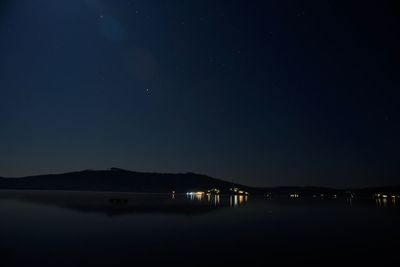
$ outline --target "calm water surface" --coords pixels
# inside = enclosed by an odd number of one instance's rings
[[[148,266],[165,264],[179,266],[198,266],[208,264],[234,264],[261,265],[308,264],[322,266],[366,263],[393,264],[398,262],[398,250],[400,243],[400,212],[395,198],[383,201],[348,199],[269,199],[261,197],[227,196],[201,196],[142,194],[23,191],[0,191],[0,253],[3,266],[132,266],[136,264]]]

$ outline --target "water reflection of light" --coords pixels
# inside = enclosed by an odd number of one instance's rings
[[[351,202],[353,202],[353,198],[351,197],[349,197],[346,199],[350,206],[352,206],[353,203]]]
[[[221,197],[219,194],[215,194],[202,192],[189,192],[185,194],[190,200],[203,201],[215,206],[221,205]],[[249,196],[245,194],[238,194],[234,195],[230,195],[229,198],[229,206],[234,207],[242,205],[248,201]],[[222,196],[222,203],[226,203],[224,200],[224,196]],[[172,197],[174,200],[174,193]],[[228,197],[229,196],[226,196],[226,201]]]
[[[244,196],[243,195],[239,195],[239,205],[243,204],[244,202]]]
[[[379,207],[381,206],[381,202],[380,198],[377,198],[376,197],[375,202],[378,208]]]
[[[196,199],[197,200],[202,200],[204,195],[204,192],[189,192],[185,194],[192,200]]]
[[[376,193],[378,194],[374,194],[373,196],[375,200],[377,207],[386,207],[389,205],[395,206],[397,205],[396,200],[399,196],[395,197],[397,196],[393,194],[383,193]]]
[[[214,198],[214,203],[215,205],[219,205],[220,203],[220,196],[219,195],[215,195]]]
[[[207,199],[208,203],[213,204],[216,206],[220,204],[220,197],[219,195],[215,195],[207,194]]]
[[[242,205],[246,202],[248,201],[248,196],[242,195],[232,195],[234,196],[230,196],[230,204],[232,207],[236,207],[237,206]]]

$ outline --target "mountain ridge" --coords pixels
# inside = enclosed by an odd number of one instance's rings
[[[88,191],[132,192],[157,193],[169,193],[173,192],[180,193],[217,189],[222,193],[226,193],[230,194],[235,193],[232,189],[237,187],[237,191],[244,191],[259,195],[282,196],[297,195],[318,197],[329,196],[370,196],[376,194],[391,194],[400,195],[400,186],[391,186],[371,187],[347,189],[339,189],[327,187],[311,186],[288,186],[266,187],[253,187],[220,179],[205,175],[190,172],[182,173],[137,172],[114,167],[107,170],[96,170],[88,169],[80,171],[76,171],[57,174],[49,174],[10,178],[4,177],[0,177],[0,189],[20,189],[43,190],[65,190]]]
[[[167,173],[145,172],[138,172],[126,170],[118,168],[111,168],[108,170],[88,170],[69,172],[58,174],[49,174],[10,178],[0,178],[0,189],[37,189],[60,190],[73,190],[77,189],[93,191],[97,190],[102,191],[120,191],[143,192],[158,192],[163,193],[175,191],[179,192],[196,191],[204,190],[214,188],[221,188],[226,189],[234,187],[249,188],[246,186],[229,182],[205,175],[188,172],[186,173]]]

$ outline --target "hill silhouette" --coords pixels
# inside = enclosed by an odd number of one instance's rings
[[[157,173],[135,172],[116,168],[112,168],[108,170],[89,170],[59,174],[54,174],[31,176],[19,178],[0,178],[0,188],[5,189],[27,189],[50,190],[108,191],[113,192],[138,192],[169,193],[173,191],[179,192],[202,191],[217,188],[223,191],[228,190],[233,187],[248,188],[245,186],[229,182],[203,175],[192,173],[171,174],[167,173]]]
[[[88,170],[58,174],[52,174],[31,176],[18,178],[0,178],[0,189],[14,189],[19,190],[23,189],[38,190],[104,191],[107,192],[132,192],[155,193],[170,193],[174,191],[177,193],[181,193],[197,191],[206,191],[212,189],[219,189],[221,193],[233,193],[230,188],[238,188],[252,194],[272,196],[289,196],[292,194],[297,194],[301,196],[318,197],[339,197],[360,196],[369,197],[376,194],[400,195],[400,186],[394,186],[345,189],[338,189],[326,187],[307,186],[257,187],[252,187],[223,180],[204,175],[192,173],[164,173],[142,172],[130,171],[118,168],[112,168],[108,170]]]

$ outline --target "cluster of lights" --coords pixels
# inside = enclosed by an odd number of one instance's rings
[[[217,195],[220,194],[220,190],[216,189],[210,189],[212,190],[207,190],[207,192],[202,191],[192,192],[188,192],[185,194],[190,195],[206,195],[204,194],[209,195],[213,194]]]
[[[186,195],[192,200],[196,200],[201,201],[207,196],[206,200],[207,199],[210,204],[213,200],[214,205],[219,205],[220,201],[220,196],[218,193],[221,191],[217,190],[209,190],[206,192],[201,191],[193,192],[187,192]],[[216,194],[211,194],[211,192],[213,192]]]
[[[206,192],[209,194],[220,194],[220,190],[215,188],[211,189]]]
[[[249,195],[249,193],[245,191],[241,190],[238,188],[230,188],[230,191],[232,191],[237,194],[245,195]]]
[[[185,194],[190,195],[200,195],[201,196],[205,194],[204,192],[200,191],[198,192],[188,192]]]
[[[197,191],[199,192],[188,192],[186,193],[188,197],[190,197],[191,200],[195,200],[194,199],[202,201],[200,200],[202,200],[204,195],[205,195],[205,192],[201,191]]]
[[[349,199],[350,198],[354,198],[354,196],[352,192],[350,191],[346,191],[346,193]]]
[[[288,195],[291,198],[299,198],[300,196],[300,194],[296,193],[292,193]],[[315,194],[311,196],[314,198],[323,198],[326,196],[323,194]],[[266,193],[268,194],[263,195],[268,198],[272,197],[272,194],[270,193]],[[336,194],[332,195],[332,197],[336,199],[337,197],[338,199],[338,195]],[[349,198],[353,198],[354,196],[352,195],[350,196],[349,197]]]
[[[390,198],[390,197],[394,199],[396,198],[396,196],[396,195],[391,195],[391,196],[387,194],[382,194],[379,193],[374,195],[376,198],[383,198],[387,199],[385,198]],[[400,194],[399,196],[397,196],[397,198],[400,198]]]

